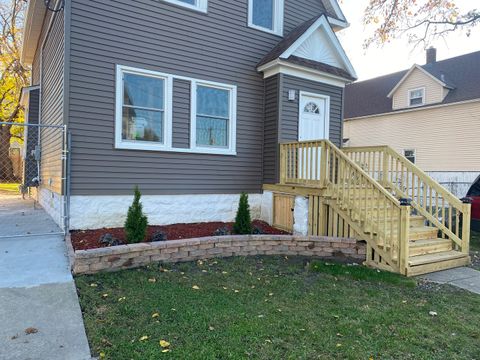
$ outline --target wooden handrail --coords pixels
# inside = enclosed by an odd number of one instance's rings
[[[280,177],[282,185],[315,185],[326,190],[325,193],[337,213],[352,220],[350,224],[370,245],[375,250],[375,254],[394,269],[405,273],[407,269],[399,269],[400,257],[408,256],[409,228],[401,228],[402,221],[405,217],[405,207],[401,206],[399,200],[373,178],[347,155],[327,139],[317,141],[289,142],[280,144],[281,173]],[[403,266],[407,266],[407,259],[402,259]]]
[[[465,228],[470,221],[470,207],[465,205],[453,194],[434,180],[417,166],[389,146],[373,146],[344,148],[343,151],[353,160],[359,162],[367,173],[385,186],[390,188],[399,196],[412,198],[412,206],[432,224],[442,232],[442,236],[450,239],[465,252],[468,247],[470,233]],[[460,217],[464,226],[460,235]]]

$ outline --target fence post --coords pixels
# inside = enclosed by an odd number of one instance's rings
[[[401,274],[408,275],[409,247],[409,231],[410,227],[411,201],[410,199],[400,199],[400,213],[399,236],[399,266]]]
[[[286,183],[287,173],[286,175],[287,169],[287,163],[286,146],[280,143],[280,184],[284,184]]]
[[[463,203],[462,216],[462,253],[469,255],[470,236],[471,216],[471,207],[472,199],[467,197],[461,199]]]

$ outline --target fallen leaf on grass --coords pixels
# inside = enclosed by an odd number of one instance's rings
[[[152,283],[156,283],[156,278],[150,278],[149,277],[148,282]]]
[[[102,295],[102,298],[106,298],[110,295],[106,293]]]
[[[200,287],[196,285],[195,285],[191,287],[193,288],[192,289],[196,290],[200,290]]]
[[[234,290],[235,293],[239,293],[241,291],[237,290]]]
[[[97,287],[99,286],[95,283],[91,283],[90,286],[91,287]]]
[[[25,334],[29,335],[32,334],[38,333],[38,329],[37,329],[33,327],[30,327],[25,329]]]
[[[100,358],[105,358],[105,356],[106,356],[104,352],[100,352],[99,355]]]
[[[164,349],[163,348],[162,353],[167,353],[171,351],[170,349]]]
[[[438,315],[438,313],[434,311],[430,311],[429,314],[430,316],[434,317]]]
[[[161,315],[158,313],[154,313],[153,315],[152,313],[152,318],[157,318]]]
[[[209,326],[209,330],[212,331],[216,330],[215,329],[213,326]]]
[[[162,339],[162,340],[159,341],[159,345],[163,348],[168,348],[170,347],[170,343],[167,341]]]
[[[143,336],[138,340],[141,341],[147,341],[149,338],[149,336]]]
[[[337,342],[336,347],[340,347],[343,345],[339,343],[338,344]]]
[[[120,297],[118,300],[118,302],[121,302],[126,300],[126,297]]]

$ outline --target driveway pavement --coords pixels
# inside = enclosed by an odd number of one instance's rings
[[[429,274],[422,276],[423,279],[433,282],[443,284],[449,284],[469,291],[480,295],[480,271],[471,268],[463,267],[451,269]]]
[[[0,238],[0,360],[90,360],[91,358],[75,287],[69,266],[65,242],[62,235],[53,235]],[[12,234],[23,231],[21,227],[23,222],[17,222],[3,202],[0,214],[0,234]],[[29,218],[30,228],[45,230],[48,233],[57,231],[56,225],[46,226],[51,223],[43,210],[36,210]],[[24,203],[27,208],[22,210],[22,203],[13,202],[12,210],[19,214],[31,210],[30,204]]]

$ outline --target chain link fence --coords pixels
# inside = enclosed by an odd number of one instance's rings
[[[19,124],[5,123],[0,122],[0,237],[10,237],[35,236],[49,234],[62,234],[67,231],[68,221],[68,186],[67,179],[68,141],[65,127],[60,125]]]

